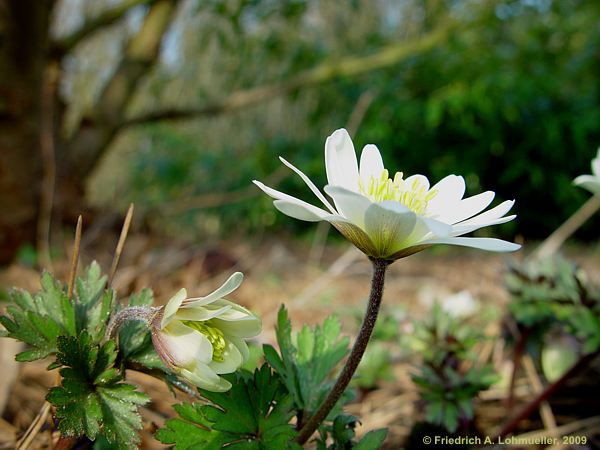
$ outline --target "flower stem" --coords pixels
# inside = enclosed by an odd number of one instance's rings
[[[135,306],[127,307],[118,312],[115,316],[112,317],[106,329],[104,339],[107,340],[113,337],[113,335],[116,331],[125,321],[132,320],[137,320],[145,322],[146,324],[150,324],[157,312],[160,308],[155,307]]]
[[[306,423],[302,428],[297,438],[297,442],[302,445],[309,439],[322,421],[324,421],[329,413],[338,401],[347,387],[360,362],[365,351],[376,322],[382,299],[386,268],[392,262],[381,259],[372,259],[373,267],[373,274],[368,305],[361,327],[351,352],[342,371],[328,396],[316,412]]]

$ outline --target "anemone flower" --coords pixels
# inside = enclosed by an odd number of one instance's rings
[[[155,349],[162,360],[179,375],[196,386],[210,391],[219,392],[228,391],[232,384],[218,375],[234,372],[249,358],[249,352],[245,339],[256,336],[261,330],[261,320],[243,307],[222,298],[236,289],[242,283],[243,275],[237,271],[218,289],[205,297],[195,298],[187,298],[186,290],[182,289],[170,299],[168,303],[158,311],[152,322],[152,338]]]
[[[515,251],[521,247],[517,244],[492,238],[460,237],[483,227],[507,222],[514,219],[515,215],[505,216],[513,205],[515,200],[505,201],[493,208],[482,212],[492,201],[495,194],[489,191],[464,199],[465,183],[461,176],[448,175],[432,187],[424,175],[415,175],[405,178],[401,172],[396,172],[392,179],[384,167],[382,158],[376,145],[366,145],[362,152],[359,166],[351,138],[345,129],[339,129],[327,138],[325,145],[325,164],[328,183],[323,190],[333,201],[333,205],[305,174],[281,157],[282,162],[301,177],[325,208],[318,207],[269,187],[258,181],[253,181],[257,186],[274,199],[274,206],[286,215],[305,221],[327,221],[367,256],[392,261],[415,253],[437,244],[457,245],[499,252]]]
[[[581,175],[574,179],[573,183],[588,190],[594,194],[600,194],[600,149],[599,147],[596,158],[593,159],[591,163],[592,171],[592,175]]]

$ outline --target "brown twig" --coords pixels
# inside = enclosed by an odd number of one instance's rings
[[[523,328],[517,331],[519,334],[518,340],[515,346],[513,356],[513,364],[511,376],[507,401],[507,410],[509,411],[513,408],[514,400],[514,392],[517,374],[520,368],[527,344],[530,331],[529,328]]]
[[[45,402],[42,408],[38,413],[24,434],[21,438],[17,443],[15,449],[18,450],[25,450],[29,449],[32,442],[35,437],[38,433],[46,419],[49,413],[50,409],[50,403]]]
[[[82,226],[82,217],[80,214],[78,217],[75,234],[74,244],[71,261],[68,282],[68,290],[67,294],[69,299],[73,298],[72,297],[74,288],[75,280],[79,258],[81,240]]]
[[[531,257],[535,259],[543,259],[549,257],[554,254],[567,239],[593,215],[600,207],[600,194],[596,194],[588,199],[585,203],[543,242],[535,251]]]
[[[40,150],[43,167],[40,194],[40,209],[38,217],[36,232],[36,244],[40,264],[44,269],[52,271],[52,264],[50,254],[50,229],[52,210],[54,198],[56,171],[54,141],[54,114],[56,91],[59,69],[56,62],[52,62],[47,67],[44,73],[44,82],[42,88],[40,126]]]
[[[112,262],[107,286],[110,287],[117,269],[121,254],[127,237],[133,214],[134,210],[134,205],[135,204],[131,203],[128,209],[121,231],[120,235]]]
[[[534,364],[533,360],[529,354],[523,355],[522,363],[526,373],[528,380],[535,395],[537,395],[543,391],[543,386]],[[539,411],[544,426],[552,434],[557,428],[556,419],[548,401],[541,402]]]
[[[521,421],[529,417],[534,411],[538,409],[541,403],[547,400],[571,378],[583,369],[600,354],[600,349],[582,356],[571,368],[556,381],[548,386],[532,401],[528,404],[524,406],[522,410],[501,429],[495,438],[504,437],[513,432]]]

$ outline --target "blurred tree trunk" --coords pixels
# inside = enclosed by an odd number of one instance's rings
[[[79,30],[59,43],[52,43],[49,30],[54,0],[0,0],[0,263],[9,263],[23,244],[36,242],[36,230],[39,242],[39,227],[48,227],[50,210],[54,209],[54,217],[69,222],[85,209],[83,184],[120,128],[128,102],[135,92],[138,83],[156,61],[162,38],[170,22],[178,0],[127,0],[91,23],[84,25],[85,33]],[[57,93],[60,58],[88,34],[117,20],[131,8],[140,4],[151,5],[140,31],[130,41],[114,74],[105,87],[93,112],[84,118],[74,136],[65,141],[55,130],[61,130],[62,109]]]
[[[40,189],[40,180],[42,170],[39,146],[42,83],[48,45],[48,34],[50,13],[53,5],[53,0],[0,0],[0,212],[0,264],[9,261],[24,242],[34,242]]]

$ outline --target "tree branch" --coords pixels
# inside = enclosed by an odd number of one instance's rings
[[[80,28],[68,35],[57,39],[52,44],[52,52],[56,55],[61,56],[72,50],[76,45],[87,37],[100,29],[113,24],[120,20],[123,16],[133,8],[140,5],[150,5],[159,0],[124,0],[123,2],[113,7],[107,9],[97,16],[86,21]]]
[[[70,168],[83,177],[90,172],[118,131],[123,120],[128,103],[136,91],[140,82],[157,61],[161,42],[177,9],[178,0],[156,0],[153,4],[147,14],[139,32],[130,39],[125,52],[116,70],[102,91],[91,115],[83,119],[81,126],[68,143],[69,159],[64,165],[66,170]]]
[[[253,105],[270,98],[294,92],[300,89],[341,78],[355,76],[394,65],[409,57],[429,50],[446,39],[453,27],[447,26],[417,38],[388,46],[376,53],[368,56],[350,57],[333,62],[327,62],[301,73],[291,79],[249,89],[237,91],[221,100],[218,100],[198,108],[176,108],[153,111],[129,118],[122,123],[121,127],[164,121],[209,117],[244,108]]]

